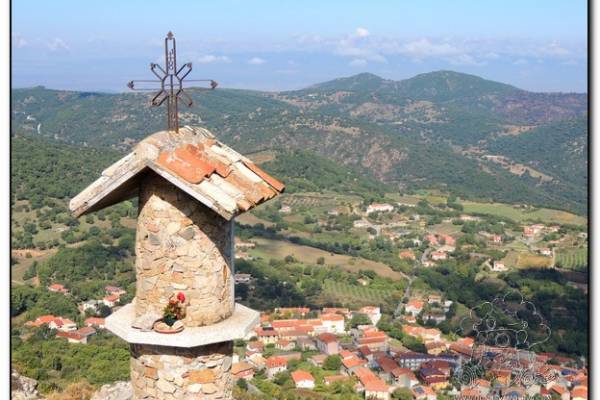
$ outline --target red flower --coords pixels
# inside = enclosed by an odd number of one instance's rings
[[[179,292],[177,295],[177,300],[178,298],[179,302],[184,303],[186,299],[184,294],[183,292]]]

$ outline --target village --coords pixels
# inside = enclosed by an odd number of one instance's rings
[[[578,272],[582,271],[587,251],[587,232],[576,225],[557,211],[551,218],[541,218],[549,213],[515,206],[474,203],[469,205],[475,212],[463,209],[463,205],[447,196],[426,194],[395,196],[400,201],[392,202],[362,204],[351,198],[330,200],[326,196],[300,195],[284,195],[279,208],[269,204],[254,212],[253,222],[275,227],[288,239],[311,237],[312,243],[334,236],[341,241],[350,237],[368,242],[384,240],[395,252],[394,256],[411,266],[431,268],[465,253],[470,259],[477,260],[485,271],[495,274],[521,268],[560,268]],[[257,252],[255,242],[236,241],[236,259],[252,259]],[[296,223],[300,217],[304,217],[304,224]],[[585,285],[577,285],[586,292]]]
[[[90,300],[80,303],[78,308],[81,314],[82,323],[78,326],[76,322],[66,317],[51,315],[42,315],[32,320],[25,322],[24,326],[31,328],[38,328],[44,326],[56,332],[56,337],[66,339],[68,343],[83,344],[87,344],[89,337],[97,333],[97,331],[105,329],[105,318],[96,315],[102,314],[101,308],[104,308],[103,313],[108,315],[113,311],[118,310],[121,296],[128,293],[119,287],[110,285],[105,287],[106,296],[101,299],[95,300]],[[61,284],[55,283],[47,287],[48,292],[60,293],[66,296],[70,296],[69,290]]]
[[[252,329],[243,340],[236,340],[231,373],[240,387],[264,393],[272,385],[294,389],[302,392],[327,391],[339,384],[368,399],[416,398],[432,400],[444,395],[477,398],[540,396],[572,400],[587,399],[587,369],[584,361],[551,353],[537,353],[520,349],[512,349],[514,358],[519,360],[521,369],[508,368],[506,362],[506,349],[486,345],[485,349],[472,338],[444,333],[439,327],[455,318],[456,304],[441,292],[410,289],[411,279],[402,301],[397,303],[393,315],[385,315],[380,304],[364,305],[356,308],[340,306],[317,309],[306,307],[281,307],[261,312],[259,325]],[[357,234],[363,233],[373,240],[380,237],[397,243],[397,257],[415,268],[431,269],[458,256],[457,247],[466,247],[469,256],[480,259],[482,270],[490,274],[500,274],[516,268],[515,264],[507,266],[504,261],[510,251],[478,254],[478,250],[463,239],[472,232],[461,229],[468,223],[478,230],[474,233],[492,249],[500,249],[510,243],[517,243],[524,249],[548,260],[547,266],[554,266],[557,245],[576,236],[558,225],[537,223],[505,226],[501,223],[489,225],[491,232],[485,231],[485,217],[461,213],[455,218],[444,218],[435,225],[426,222],[430,216],[413,213],[414,205],[373,203],[364,209],[355,211],[351,228]],[[78,322],[60,315],[41,315],[23,324],[29,331],[46,327],[57,337],[75,345],[87,345],[98,332],[105,332],[105,317],[119,310],[127,291],[115,285],[105,285],[103,297],[78,302]],[[235,238],[235,259],[251,262],[257,259],[257,238]],[[252,273],[236,272],[233,279],[237,288],[253,288],[257,283]],[[465,381],[465,367],[484,356],[488,358],[485,368]],[[411,346],[390,336],[388,322],[391,317],[401,328],[401,335],[409,338],[416,346]],[[346,210],[337,207],[326,211],[326,216],[320,224],[324,226],[336,218],[341,218]],[[66,284],[54,282],[46,287],[49,292],[72,296]],[[197,384],[210,383],[214,378],[208,373],[194,378]],[[360,276],[355,283],[368,289],[374,280]],[[285,216],[297,210],[284,204],[276,212]],[[537,379],[523,380],[523,370]],[[587,237],[578,234],[577,240],[585,242]]]
[[[514,350],[515,357],[531,360],[526,366],[537,376],[545,377],[543,382],[519,382],[516,375],[501,362],[491,362],[481,376],[465,382],[457,378],[457,372],[479,352],[472,338],[467,337],[450,340],[438,329],[419,326],[414,317],[423,311],[425,304],[441,304],[441,296],[431,296],[424,300],[412,299],[404,308],[402,318],[404,332],[425,345],[426,353],[414,352],[394,343],[387,334],[376,327],[382,316],[378,307],[371,306],[355,310],[344,308],[324,308],[320,311],[306,308],[282,308],[261,315],[261,325],[243,342],[239,341],[233,369],[234,378],[253,382],[253,378],[280,382],[288,375],[297,389],[317,390],[322,385],[327,387],[338,382],[350,383],[357,393],[363,393],[366,399],[390,399],[397,390],[406,389],[417,399],[436,399],[441,393],[466,398],[490,398],[500,395],[520,398],[537,395],[548,397],[556,395],[562,399],[587,399],[587,368],[579,368],[576,360],[551,354],[538,354]],[[358,316],[367,317],[354,327],[351,321]],[[488,347],[486,351],[496,351],[496,356],[507,349]]]
[[[435,400],[440,394],[475,399],[503,396],[519,398],[539,396],[564,400],[587,400],[588,387],[587,369],[579,360],[548,353],[534,353],[527,350],[499,348],[491,346],[480,347],[472,338],[443,334],[438,328],[421,326],[418,321],[445,315],[452,303],[439,294],[433,294],[425,298],[413,298],[401,306],[401,312],[397,317],[402,323],[402,332],[423,345],[424,352],[411,351],[378,328],[383,314],[378,306],[366,306],[356,310],[340,307],[327,307],[317,310],[301,307],[277,308],[271,312],[261,312],[259,324],[242,340],[236,340],[232,363],[232,375],[238,385],[260,391],[266,384],[291,385],[301,392],[326,390],[337,385],[346,385],[366,399],[394,399],[404,392],[409,398]],[[32,330],[45,326],[70,343],[85,345],[91,336],[104,329],[104,318],[91,316],[84,319],[80,326],[70,319],[59,316],[44,315],[24,324]],[[114,310],[118,308],[119,297],[127,293],[118,287],[107,286],[104,299],[80,303],[82,316],[94,314],[97,306],[104,305]],[[465,380],[464,367],[485,353],[490,359],[485,369]],[[507,368],[506,352],[519,361],[520,370]],[[207,369],[205,374],[194,378],[197,384],[210,383],[214,378]],[[69,296],[69,291],[59,284],[53,284],[47,289]],[[537,379],[526,381],[518,373],[525,370]],[[241,281],[249,277],[240,276]]]
[[[260,323],[243,338],[235,341],[231,372],[238,387],[256,393],[268,393],[276,387],[294,390],[299,394],[328,393],[341,386],[366,399],[433,399],[454,396],[461,398],[484,398],[537,396],[567,400],[587,400],[588,373],[585,360],[552,353],[537,353],[521,349],[511,349],[511,356],[521,367],[511,368],[506,359],[507,349],[476,343],[474,338],[449,332],[447,327],[467,311],[463,305],[452,300],[443,292],[414,286],[415,278],[411,272],[419,269],[432,270],[464,257],[478,261],[483,276],[499,276],[521,267],[523,254],[548,268],[565,268],[560,262],[561,247],[587,245],[587,237],[582,233],[557,223],[512,223],[464,212],[455,212],[453,217],[436,216],[431,210],[444,210],[445,206],[399,203],[372,203],[366,206],[320,208],[321,215],[306,221],[306,214],[314,215],[314,209],[292,201],[273,210],[285,221],[304,216],[304,225],[292,224],[279,232],[297,232],[317,226],[323,229],[351,220],[346,233],[369,241],[386,240],[392,245],[388,248],[408,269],[400,269],[399,278],[408,280],[400,301],[368,304],[368,296],[361,302],[354,298],[336,298],[336,306],[311,307],[279,307],[269,310],[261,309]],[[128,292],[115,284],[104,285],[103,295],[83,300],[71,293],[69,282],[52,282],[45,289],[77,300],[78,318],[45,314],[23,323],[23,339],[44,326],[55,337],[75,346],[93,343],[98,334],[113,336],[105,328],[105,318],[119,310],[129,300],[121,301]],[[248,236],[243,233],[234,240],[236,261],[255,263],[270,254],[261,251],[264,243],[260,236]],[[260,284],[256,277],[243,269],[234,274],[236,292],[247,293]],[[381,279],[359,273],[354,283],[366,293],[381,285]],[[323,261],[302,259],[303,253],[290,251],[292,260],[327,266],[330,262],[326,254]],[[215,378],[208,372],[193,377],[196,384],[210,384]],[[267,223],[273,217],[261,209],[253,216],[254,222]],[[468,367],[485,357],[485,368],[469,375]],[[587,290],[587,285],[579,285],[580,290]],[[357,258],[359,265],[367,259]],[[399,335],[409,340],[397,340]],[[235,301],[244,301],[239,295]]]

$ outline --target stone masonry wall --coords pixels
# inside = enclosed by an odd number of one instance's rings
[[[184,324],[187,328],[213,324],[231,316],[234,308],[233,255],[233,222],[225,220],[208,208],[159,176],[150,172],[142,184],[140,191],[140,212],[138,217],[136,243],[136,270],[137,280],[135,304],[137,317],[152,314],[162,315],[163,309],[172,295],[182,291],[185,295],[188,302]]]
[[[208,400],[225,400],[232,399],[232,389],[233,385],[231,371],[233,348],[233,341],[187,349],[135,344],[131,344],[131,379],[134,392],[134,400],[148,399],[171,400],[175,399],[182,400],[201,399]]]

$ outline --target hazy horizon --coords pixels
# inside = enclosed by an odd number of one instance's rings
[[[351,1],[309,2],[282,4],[270,0],[253,3],[230,0],[216,4],[195,2],[182,3],[129,1],[77,2],[70,0],[58,0],[52,3],[23,0],[12,5],[11,47],[12,84],[16,87],[46,86],[59,89],[116,92],[125,91],[128,80],[150,78],[149,62],[161,62],[163,39],[170,29],[177,38],[179,62],[193,62],[192,79],[210,78],[219,82],[221,87],[275,91],[298,89],[317,83],[366,71],[390,79],[399,80],[435,70],[452,70],[510,84],[525,90],[547,92],[587,92],[587,3],[547,0],[541,8],[536,2],[505,1],[496,3],[461,0],[453,2],[385,3],[374,5]]]
[[[281,92],[286,91],[301,90],[333,80],[338,79],[350,78],[356,76],[366,74],[371,74],[379,77],[385,80],[400,81],[410,79],[420,74],[415,75],[400,79],[392,79],[367,71],[363,71],[350,75],[337,77],[326,81],[314,82],[298,88],[278,90],[256,89],[250,89],[244,88],[223,86],[219,83],[218,89],[244,90],[248,90],[264,92]],[[126,88],[123,90],[109,90],[111,89],[101,90],[72,89],[66,88],[52,87],[41,84],[33,84],[35,85],[21,86],[12,86],[12,89],[31,89],[37,87],[43,87],[49,90],[84,92],[89,92],[113,94],[132,93],[143,94],[139,92],[133,92]],[[567,93],[588,94],[587,90],[583,91],[532,91],[530,92],[547,93]],[[459,71],[449,70],[438,70],[420,73],[425,74],[446,71],[461,73]],[[528,90],[517,86],[509,82],[495,81],[500,83],[514,86],[518,89]],[[469,75],[474,75],[484,79],[494,81],[494,79],[489,79],[483,76],[472,74],[466,74]],[[197,86],[185,86],[188,88],[200,88]]]

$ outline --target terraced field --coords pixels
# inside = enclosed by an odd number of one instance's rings
[[[557,252],[556,257],[556,266],[562,268],[578,271],[586,270],[588,265],[588,252],[587,248],[573,248],[571,249],[561,249]]]
[[[326,280],[323,285],[324,295],[337,299],[340,303],[361,303],[378,304],[385,303],[392,295],[394,291],[392,290],[373,289],[368,287],[356,286],[329,280]]]

